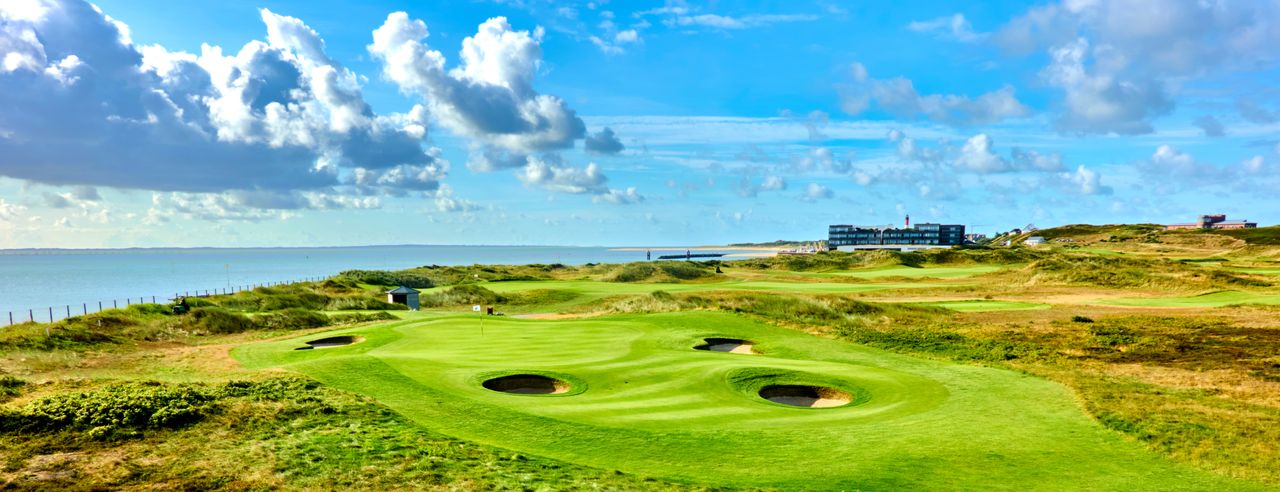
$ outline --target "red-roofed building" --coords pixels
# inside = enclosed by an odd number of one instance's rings
[[[1196,223],[1188,223],[1172,224],[1166,225],[1166,230],[1212,229],[1235,229],[1256,228],[1258,223],[1241,220],[1227,220],[1225,214],[1201,215]]]

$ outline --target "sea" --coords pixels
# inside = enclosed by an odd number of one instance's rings
[[[624,250],[602,247],[405,245],[389,246],[272,248],[154,248],[132,249],[24,249],[0,250],[0,326],[32,320],[43,322],[96,311],[141,302],[168,302],[172,297],[191,294],[241,289],[255,285],[324,278],[349,269],[401,269],[429,265],[513,264],[560,263],[569,265],[644,261],[646,250]],[[694,251],[698,253],[746,253],[739,250]],[[661,254],[685,253],[653,249],[654,260]]]

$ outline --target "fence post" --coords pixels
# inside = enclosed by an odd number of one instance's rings
[[[68,304],[66,307],[66,316],[68,319],[71,315],[70,314],[70,309]]]
[[[101,312],[102,310],[102,301],[98,301],[98,312]]]
[[[52,307],[50,307],[48,308],[49,318],[49,322],[52,323],[53,321],[53,316]]]
[[[118,309],[118,305],[117,301],[113,299],[112,301],[113,305],[113,309]]]
[[[34,318],[33,311],[32,309],[29,309],[29,320],[30,322],[34,322]]]
[[[83,315],[87,315],[87,303],[82,303],[82,313]]]
[[[9,314],[9,324],[10,326],[14,324],[13,317],[13,312],[11,311],[7,314]]]

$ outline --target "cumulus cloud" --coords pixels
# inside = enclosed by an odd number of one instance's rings
[[[1084,134],[1118,134],[1127,135],[1151,133],[1153,129],[1150,119],[1170,113],[1175,106],[1159,81],[1153,78],[1122,79],[1104,69],[1100,70],[1096,62],[1092,65],[1086,64],[1089,53],[1089,42],[1083,37],[1074,41],[1050,50],[1052,63],[1041,72],[1041,76],[1047,83],[1065,91],[1065,100],[1054,125],[1062,132]]]
[[[429,36],[427,25],[420,20],[410,19],[404,11],[389,14],[383,25],[373,31],[373,41],[366,49],[382,63],[383,75],[406,93],[418,96],[423,100],[433,118],[450,131],[468,138],[474,146],[466,166],[477,173],[516,168],[516,175],[525,185],[560,193],[592,195],[600,203],[634,203],[644,199],[633,189],[620,191],[608,188],[606,176],[594,162],[581,169],[563,164],[556,152],[573,147],[577,140],[584,139],[587,152],[616,155],[624,146],[610,127],[588,136],[582,119],[562,100],[554,96],[537,93],[532,84],[542,62],[541,42],[544,34],[540,27],[532,32],[514,30],[505,17],[490,18],[478,26],[477,34],[463,39],[459,65],[447,70],[445,57],[424,42]]]
[[[786,190],[788,186],[784,178],[776,175],[769,175],[764,177],[762,181],[757,183],[749,177],[744,176],[739,183],[737,191],[740,196],[747,197],[756,197],[760,192],[769,191],[779,191]]]
[[[451,187],[446,184],[440,187],[435,196],[434,203],[439,211],[448,213],[467,212],[478,210],[480,207],[475,203],[471,201],[455,197]]]
[[[806,201],[814,201],[834,198],[834,192],[826,186],[812,182],[807,185],[801,198]]]
[[[1214,166],[1198,161],[1192,156],[1169,145],[1160,145],[1144,165],[1145,170],[1150,174],[1168,176],[1172,175],[1188,177],[1210,177],[1218,173]]]
[[[1220,69],[1253,71],[1275,65],[1280,56],[1273,48],[1280,43],[1280,11],[1274,1],[1232,2],[1189,0],[1127,0],[1093,1],[1063,0],[1031,8],[1002,27],[994,38],[1009,52],[1028,53],[1044,50],[1053,60],[1042,74],[1046,81],[1064,91],[1066,100],[1057,123],[1060,130],[1067,133],[1116,134],[1151,133],[1151,120],[1174,109],[1164,87],[1210,73],[1222,73]]]
[[[625,148],[623,144],[612,129],[608,127],[605,127],[598,132],[592,134],[588,134],[584,141],[584,150],[591,153],[610,155],[618,154]]]
[[[1212,137],[1221,137],[1225,135],[1225,130],[1223,125],[1218,119],[1211,115],[1202,115],[1194,120],[1193,124],[1198,127],[1204,132],[1205,136]]]
[[[924,21],[914,21],[908,24],[908,29],[916,32],[931,33],[954,40],[967,43],[980,41],[986,38],[988,34],[974,32],[970,23],[963,14],[957,13],[950,16],[940,17]]]
[[[5,53],[0,83],[0,175],[46,184],[104,186],[150,190],[205,193],[250,190],[287,195],[301,189],[324,193],[348,184],[345,177],[359,169],[381,170],[403,166],[444,166],[421,145],[427,128],[415,115],[375,115],[363,99],[356,75],[327,57],[320,36],[299,20],[264,10],[259,13],[267,32],[266,41],[252,41],[233,54],[205,44],[199,54],[171,51],[161,46],[135,46],[126,27],[83,0],[23,2],[41,7],[23,12],[8,1],[0,9],[0,51]]]
[[[989,134],[981,133],[972,136],[965,141],[963,145],[956,147],[945,141],[940,142],[935,146],[922,145],[898,130],[892,130],[886,140],[890,143],[896,143],[898,157],[901,161],[922,163],[929,166],[950,163],[952,169],[964,172],[980,174],[992,174],[1018,172],[1049,173],[1062,171],[1065,167],[1061,154],[1056,153],[1046,154],[1031,150],[1014,147],[1006,158],[997,152],[994,139]]]
[[[642,202],[645,198],[633,188],[622,190],[608,188],[608,179],[597,164],[591,163],[581,168],[564,164],[557,155],[550,154],[542,156],[528,156],[526,164],[516,173],[517,178],[527,186],[558,193],[592,195],[593,201],[617,204],[626,204]]]
[[[853,151],[848,151],[844,158],[838,157],[832,149],[827,147],[816,147],[797,159],[793,167],[795,172],[805,173],[816,172],[835,174],[847,174],[852,168]]]
[[[1083,165],[1079,165],[1075,172],[1059,174],[1059,178],[1067,190],[1082,195],[1110,195],[1113,191],[1111,187],[1102,185],[1100,174],[1090,169]]]
[[[1017,100],[1013,86],[1005,86],[997,90],[972,98],[960,95],[920,94],[909,79],[901,77],[885,80],[877,80],[868,76],[865,67],[860,64],[854,64],[854,81],[840,87],[841,109],[851,115],[859,115],[874,106],[900,119],[912,119],[923,118],[935,122],[958,126],[988,124],[1031,115],[1031,110]]]
[[[396,12],[389,15],[383,25],[373,31],[373,42],[368,47],[369,52],[382,63],[384,75],[404,92],[419,96],[428,104],[430,112],[445,128],[484,144],[510,151],[527,153],[570,148],[586,134],[585,124],[564,101],[554,96],[538,93],[533,87],[533,80],[541,64],[541,28],[531,32],[514,30],[504,17],[491,18],[480,25],[476,34],[463,40],[459,66],[446,71],[444,56],[423,42],[429,35],[427,25],[420,20],[411,20],[405,12]]]

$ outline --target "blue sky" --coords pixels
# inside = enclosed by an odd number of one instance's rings
[[[1043,227],[1071,223],[1182,222],[1212,211],[1273,225],[1280,216],[1280,91],[1277,87],[1280,3],[1154,0],[948,3],[788,2],[425,2],[247,1],[195,2],[12,0],[0,3],[0,247],[271,246],[411,243],[454,244],[686,245],[824,238],[827,223],[888,224],[903,220],[962,223],[987,234],[1033,223]]]

